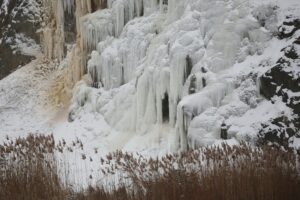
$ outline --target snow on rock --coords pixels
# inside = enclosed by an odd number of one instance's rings
[[[45,110],[48,106],[47,94],[49,90],[47,90],[49,82],[47,77],[52,73],[56,66],[56,63],[50,63],[40,58],[38,58],[0,81],[0,122],[1,126],[0,131],[0,139],[2,142],[7,134],[11,138],[25,136],[30,133],[39,133],[46,134],[50,133],[51,129],[48,123],[48,114]]]
[[[15,43],[11,45],[13,52],[18,52],[22,54],[22,55],[31,56],[36,56],[40,54],[41,49],[39,45],[37,44],[36,44],[35,40],[31,39],[32,38],[28,38],[22,33],[15,35]]]
[[[6,76],[14,70],[20,66],[24,65],[35,59],[40,53],[39,40],[39,34],[35,31],[39,28],[42,21],[41,16],[41,5],[39,0],[29,0],[25,2],[20,0],[10,1],[0,1],[0,79]]]

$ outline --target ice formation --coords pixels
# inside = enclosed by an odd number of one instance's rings
[[[224,110],[233,115],[243,115],[249,108],[250,102],[245,103],[237,97],[237,105],[230,105],[227,100],[239,86],[236,79],[238,75],[233,72],[233,76],[223,77],[221,72],[231,69],[236,61],[243,62],[248,55],[261,54],[265,43],[270,40],[276,21],[276,16],[271,5],[252,10],[248,1],[235,0],[227,1],[212,1],[204,0],[178,1],[174,0],[164,1],[118,0],[107,1],[107,9],[96,11],[80,18],[80,32],[82,52],[87,55],[91,52],[91,57],[87,64],[87,72],[91,77],[93,84],[80,84],[79,91],[97,90],[102,91],[100,95],[93,92],[75,92],[73,100],[75,102],[71,107],[72,118],[76,118],[82,108],[88,104],[93,104],[93,111],[102,113],[111,126],[123,131],[146,132],[154,125],[167,124],[175,130],[176,134],[177,148],[185,149],[196,146],[201,139],[205,140],[204,132],[211,133],[210,139],[218,138],[218,127],[228,116],[215,113]],[[213,115],[215,119],[207,128],[198,125]],[[111,100],[106,102],[102,99],[110,96]],[[90,85],[97,89],[89,89]],[[262,23],[268,21],[268,26]],[[122,101],[127,102],[122,106]],[[251,102],[254,106],[258,103]],[[77,99],[81,99],[79,104]]]
[[[69,80],[73,80],[73,86],[87,71],[88,58],[92,50],[96,50],[99,42],[105,41],[107,38],[112,37],[119,38],[125,25],[136,17],[151,15],[154,12],[160,7],[165,7],[166,5],[162,1],[150,0],[152,1],[134,0],[57,0],[51,1],[45,0],[44,2],[45,13],[44,20],[47,24],[43,28],[43,33],[42,37],[45,55],[49,58],[61,60],[65,58],[65,54],[64,52],[66,47],[65,42],[65,16],[68,14],[76,18],[77,39],[76,44],[73,48],[72,53],[73,58],[68,65],[72,69],[70,74]],[[124,73],[129,73],[133,72],[124,68]],[[146,44],[142,44],[138,47],[145,48]],[[140,55],[137,59],[138,59],[144,55]],[[143,51],[139,54],[145,54]],[[130,34],[133,34],[132,29]]]
[[[156,140],[167,137],[161,133],[167,131],[171,136],[173,150],[193,148],[213,143],[220,138],[221,123],[228,125],[228,135],[239,140],[255,140],[255,133],[262,122],[271,116],[277,116],[284,112],[291,116],[290,110],[277,101],[272,104],[261,97],[258,90],[259,86],[258,76],[268,69],[259,66],[264,62],[275,63],[278,57],[269,55],[273,48],[279,52],[285,43],[269,47],[277,41],[273,36],[277,33],[278,18],[277,7],[272,4],[257,6],[250,0],[84,0],[44,0],[44,25],[41,30],[45,57],[59,60],[61,73],[56,87],[58,99],[67,97],[74,87],[69,109],[69,121],[75,121],[88,113],[99,115],[111,130],[136,137],[149,135],[157,130]],[[75,41],[66,42],[66,26],[70,23],[74,23],[76,35]],[[268,116],[267,109],[273,110]],[[254,58],[250,63],[249,57]]]
[[[42,37],[44,48],[44,55],[50,59],[57,59],[62,60],[64,57],[64,38],[65,40],[64,31],[64,12],[63,1],[58,0],[54,1],[48,0],[43,1],[45,12],[44,21],[48,24],[43,28]]]

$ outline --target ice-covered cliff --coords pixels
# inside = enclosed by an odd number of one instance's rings
[[[174,149],[185,149],[213,143],[220,138],[221,123],[225,123],[230,137],[240,140],[249,140],[256,143],[258,133],[263,129],[263,124],[283,115],[291,120],[294,116],[292,110],[288,108],[279,100],[272,103],[261,96],[259,89],[260,77],[268,67],[272,66],[279,57],[268,55],[272,51],[278,55],[286,43],[278,38],[278,28],[284,19],[280,15],[284,8],[280,8],[281,4],[270,3],[259,5],[252,1],[211,1],[142,1],[120,1],[108,2],[108,9],[98,11],[82,18],[81,34],[84,51],[91,52],[91,57],[87,63],[87,72],[90,80],[77,86],[74,94],[70,111],[70,120],[75,120],[85,111],[101,113],[111,127],[121,132],[133,132],[137,134],[151,134],[152,130],[161,131],[159,127],[167,127],[167,131],[172,135],[170,141]],[[294,18],[297,12],[289,10]],[[140,18],[140,10],[145,10]]]
[[[51,119],[52,131],[60,137],[78,137],[83,136],[97,146],[103,143],[110,149],[144,150],[160,152],[175,151],[218,143],[220,139],[221,127],[225,128],[231,141],[245,140],[254,143],[269,141],[290,146],[297,144],[299,131],[299,94],[300,90],[299,79],[299,19],[300,3],[296,0],[283,1],[231,0],[45,0],[41,2],[42,22],[40,31],[43,56],[57,66],[50,77],[47,93],[52,105],[57,106],[58,113],[63,113],[61,106],[68,107],[68,116],[58,121]],[[3,79],[0,84],[4,85],[8,79]]]

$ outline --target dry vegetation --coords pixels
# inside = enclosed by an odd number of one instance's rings
[[[59,179],[54,156],[55,143],[52,136],[35,136],[31,135],[24,139],[19,138],[13,141],[8,138],[6,142],[2,145],[0,145],[0,199],[11,200],[31,200],[54,199],[63,199],[64,190]]]
[[[19,139],[12,141],[8,139],[6,143],[0,147],[1,158],[0,185],[0,199],[14,200],[22,199],[26,200],[59,199],[90,200],[160,200],[227,199],[253,199],[257,200],[264,199],[300,199],[299,155],[293,151],[289,152],[270,147],[256,148],[251,147],[246,144],[231,147],[225,144],[221,147],[203,148],[178,154],[167,155],[160,159],[149,159],[137,154],[133,155],[119,151],[108,155],[101,160],[104,176],[112,176],[123,177],[117,188],[109,188],[104,185],[97,187],[91,187],[81,192],[76,192],[66,184],[62,184],[59,178],[56,162],[53,152],[58,150],[52,136],[31,136],[24,139]]]

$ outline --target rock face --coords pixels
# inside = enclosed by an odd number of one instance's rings
[[[276,95],[282,97],[283,101],[287,103],[287,105],[294,109],[295,113],[300,114],[300,97],[294,93],[300,92],[300,67],[299,65],[300,61],[299,57],[300,53],[300,45],[295,43],[283,49],[284,53],[284,56],[278,60],[277,64],[262,76],[261,81],[261,92],[266,98],[270,99]]]
[[[287,118],[287,117],[283,115],[283,116],[276,118],[272,120],[268,123],[262,125],[262,129],[260,131],[258,135],[258,144],[261,145],[265,145],[272,144],[272,145],[284,147],[286,149],[288,149],[293,141],[295,137],[300,137],[296,134],[299,129],[299,124],[300,126],[298,119],[291,120]]]
[[[300,128],[299,118],[300,114],[300,44],[300,37],[297,37],[295,33],[300,29],[300,19],[292,19],[287,18],[287,20],[279,29],[279,35],[278,35],[280,39],[290,40],[292,44],[281,50],[284,55],[277,61],[276,65],[269,70],[260,78],[261,86],[260,90],[262,95],[266,97],[267,99],[272,100],[273,97],[277,97],[281,98],[286,105],[293,109],[294,113],[298,116],[296,120],[291,121],[287,119],[283,116],[275,119],[271,121],[272,126],[265,124],[263,125],[264,129],[260,133],[261,137],[262,135],[266,141],[274,142],[284,146],[284,147],[288,147],[288,142],[296,133]]]
[[[40,26],[40,19],[41,15],[40,12],[41,0],[30,0],[26,1],[22,0],[0,0],[0,80],[7,75],[12,71],[18,67],[28,63],[33,59],[35,54],[39,51],[39,46],[37,45],[39,42],[39,36],[37,31]]]
[[[295,33],[296,31],[300,29],[300,19],[292,19],[289,17],[287,17],[287,21],[283,22],[283,24],[284,25],[280,26],[279,30],[280,32],[278,36],[282,39],[292,37]]]
[[[293,40],[292,44],[281,50],[284,55],[277,61],[276,65],[266,72],[261,78],[261,92],[268,100],[275,96],[280,96],[283,100],[290,107],[294,110],[295,114],[300,114],[300,97],[296,93],[300,92],[300,41],[300,38],[289,38]],[[286,32],[286,29],[281,27],[279,37],[292,37],[291,33],[295,33],[296,31],[300,29],[300,20],[295,20],[283,24],[288,24],[290,32]]]

